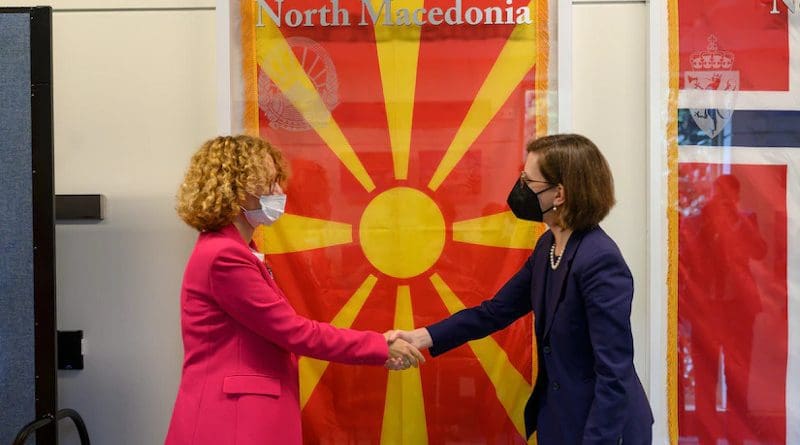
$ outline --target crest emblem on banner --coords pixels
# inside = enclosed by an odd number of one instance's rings
[[[267,118],[271,127],[291,131],[306,131],[311,129],[310,120],[316,124],[326,124],[330,119],[330,113],[339,103],[339,83],[335,67],[331,57],[323,47],[312,39],[294,36],[286,39],[290,49],[294,52],[302,66],[310,73],[309,77],[316,89],[305,91],[307,87],[298,81],[290,79],[284,79],[285,83],[293,84],[292,88],[296,89],[299,97],[308,96],[319,94],[328,110],[318,110],[309,114],[306,110],[303,114],[291,103],[276,85],[276,79],[272,79],[260,69],[258,73],[259,107]],[[273,71],[287,75],[290,71],[277,69]],[[281,60],[277,57],[268,57],[272,60]]]
[[[725,127],[732,117],[735,106],[735,101],[739,86],[739,71],[733,70],[734,56],[732,52],[719,50],[716,36],[712,35],[708,37],[708,45],[706,50],[693,53],[690,57],[691,70],[684,73],[685,89],[689,91],[695,90],[695,95],[698,100],[692,102],[707,104],[708,108],[691,108],[691,116],[701,130],[711,138],[716,137]]]

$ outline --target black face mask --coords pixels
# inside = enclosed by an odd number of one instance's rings
[[[508,196],[507,202],[512,211],[517,218],[530,221],[542,222],[544,213],[550,211],[554,207],[551,207],[546,210],[542,210],[538,195],[556,186],[552,185],[538,192],[534,192],[521,180],[517,180],[515,185],[512,189]]]

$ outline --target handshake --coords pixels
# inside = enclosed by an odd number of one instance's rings
[[[390,370],[405,370],[411,367],[417,367],[426,361],[420,351],[426,349],[432,346],[432,340],[427,329],[423,328],[419,328],[411,331],[395,330],[391,330],[383,333],[389,346],[389,358],[384,366]]]

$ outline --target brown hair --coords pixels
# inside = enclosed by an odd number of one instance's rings
[[[178,190],[176,211],[183,221],[199,231],[213,231],[231,223],[240,212],[240,206],[249,194],[257,196],[267,193],[275,183],[284,184],[288,178],[289,172],[287,163],[280,151],[261,138],[241,135],[239,136],[220,136],[205,142],[193,156],[183,182]]]
[[[609,212],[615,203],[613,178],[608,163],[596,145],[586,137],[576,134],[556,134],[533,140],[527,146],[527,153],[538,153],[538,166],[545,180],[553,184],[559,184],[563,186],[565,194],[565,202],[558,209],[559,224],[563,227],[578,231],[597,225]]]

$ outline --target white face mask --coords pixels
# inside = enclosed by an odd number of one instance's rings
[[[279,195],[263,195],[259,197],[261,208],[252,210],[243,209],[244,216],[253,228],[263,225],[268,226],[273,224],[280,216],[284,214],[287,196],[284,193]]]

